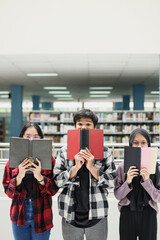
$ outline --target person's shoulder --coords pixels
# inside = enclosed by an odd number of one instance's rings
[[[104,151],[108,151],[110,149],[106,146],[104,146]]]
[[[63,145],[59,150],[60,153],[66,153],[67,151],[67,146],[65,145]]]
[[[107,159],[112,158],[113,154],[111,150],[112,149],[110,149],[106,146],[104,146],[104,159]]]
[[[122,161],[119,165],[119,167],[124,167],[124,161]]]
[[[122,161],[118,166],[118,170],[120,171],[124,171],[124,161]]]
[[[67,151],[67,145],[63,145],[65,146],[62,146],[60,150],[63,151]]]
[[[104,146],[104,153],[111,154],[112,154],[112,150],[106,146]]]
[[[66,158],[67,152],[67,146],[65,145],[60,148],[58,156],[62,158]]]

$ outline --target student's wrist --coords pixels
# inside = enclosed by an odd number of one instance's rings
[[[94,167],[96,166],[91,165],[87,165],[87,167],[89,171],[93,171],[94,169],[98,170]]]
[[[37,178],[38,183],[39,182],[42,182],[42,179],[44,182],[44,177],[41,175],[40,174]]]
[[[22,181],[22,177],[21,177],[18,175],[17,174],[16,181],[16,186],[19,186],[20,185]]]
[[[40,183],[44,182],[44,177],[40,180],[37,181]]]
[[[131,182],[127,182],[128,187],[131,189],[132,187],[132,183]]]
[[[77,173],[81,167],[76,165],[72,167],[72,172],[75,171],[73,172]]]

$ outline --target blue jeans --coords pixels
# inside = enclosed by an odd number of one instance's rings
[[[50,230],[47,231],[42,233],[36,234],[35,235],[34,227],[33,210],[33,200],[31,199],[26,199],[25,202],[25,211],[26,221],[26,225],[22,226],[18,226],[14,223],[12,221],[12,227],[14,238],[16,240],[49,240],[50,232]]]

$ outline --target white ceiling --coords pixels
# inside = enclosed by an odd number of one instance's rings
[[[56,101],[56,98],[49,94],[48,91],[43,89],[44,86],[66,86],[75,100],[89,100],[89,87],[98,86],[112,86],[111,94],[104,100],[113,101],[121,101],[123,95],[130,95],[132,100],[132,90],[134,84],[145,84],[145,100],[148,101],[158,100],[158,96],[154,96],[149,93],[152,91],[158,91],[159,75],[159,56],[155,54],[34,54],[20,55],[0,55],[0,90],[10,90],[11,85],[22,85],[24,88],[24,100],[31,100],[31,95],[39,95],[42,102],[43,101]],[[27,77],[26,73],[52,73],[55,72],[59,75],[55,77]]]

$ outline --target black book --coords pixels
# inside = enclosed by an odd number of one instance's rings
[[[155,174],[157,157],[158,149],[159,148],[151,147],[141,147],[143,148],[137,147],[125,147],[124,152],[124,171],[126,174],[130,166],[135,166],[140,170],[145,167],[146,168],[147,168],[149,173],[151,174]]]
[[[82,149],[86,149],[86,146],[89,150],[89,130],[85,129],[81,129],[83,130],[80,130],[80,151]]]
[[[131,147],[125,146],[124,149],[124,172],[127,173],[129,168],[132,166],[136,166],[136,169],[137,167],[140,171],[141,167],[141,148],[137,147]]]
[[[9,167],[12,168],[17,168],[18,166],[25,158],[29,158],[36,162],[36,158],[37,158],[41,161],[42,169],[49,169],[49,171],[52,167],[52,140],[40,139],[33,139],[33,140],[22,138],[11,137],[10,140],[9,160]]]

